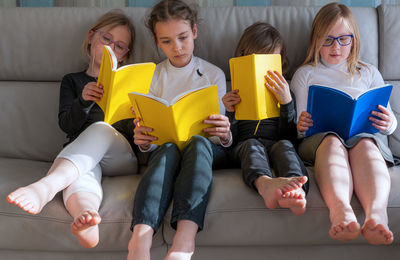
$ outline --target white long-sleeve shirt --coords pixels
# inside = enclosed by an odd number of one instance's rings
[[[346,92],[353,96],[357,96],[362,93],[371,88],[381,86],[385,84],[380,72],[373,65],[364,63],[368,67],[361,66],[360,74],[356,72],[353,76],[348,72],[346,60],[342,64],[333,65],[326,63],[323,60],[315,66],[309,65],[305,65],[299,68],[295,73],[290,84],[290,87],[295,95],[296,99],[297,117],[297,122],[301,113],[302,112],[307,110],[308,89],[313,84],[332,87]],[[397,121],[391,109],[389,103],[387,107],[389,109],[393,123],[387,131],[381,132],[383,134],[388,135],[394,132],[397,126]],[[303,135],[305,133],[299,133],[299,135]]]
[[[218,67],[198,57],[192,56],[191,62],[185,66],[181,68],[174,67],[170,62],[168,58],[157,65],[155,70],[150,88],[149,94],[166,100],[170,102],[178,95],[189,90],[208,85],[217,85],[218,89],[219,110],[220,114],[225,115],[225,108],[221,98],[226,94],[226,80],[224,72]],[[218,137],[213,136],[209,139],[216,144],[222,144]],[[153,151],[157,145],[151,145],[151,149],[142,152]],[[230,146],[232,142],[232,138],[231,136],[229,143],[223,146]]]

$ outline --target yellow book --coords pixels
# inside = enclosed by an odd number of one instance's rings
[[[219,114],[218,93],[217,85],[212,86],[206,86],[185,92],[174,98],[169,104],[166,100],[142,93],[133,92],[129,93],[129,97],[134,108],[137,117],[141,119],[141,124],[145,126],[153,128],[153,132],[147,134],[155,136],[159,139],[152,143],[159,145],[169,142],[176,143],[181,150],[188,139],[194,135],[198,135],[207,136],[203,129],[212,126],[202,123],[206,118],[213,114]]]
[[[265,86],[265,76],[268,70],[277,71],[282,74],[281,55],[279,54],[253,54],[234,58],[229,59],[232,86],[232,90],[239,89],[239,93],[241,101],[235,108],[235,118],[238,120],[260,120],[273,117],[280,117],[280,112],[279,103],[274,96]]]
[[[97,83],[97,86],[102,85],[104,90],[102,99],[96,103],[100,106],[104,113],[104,122],[112,124],[123,119],[134,118],[131,109],[130,111],[131,104],[128,95],[129,92],[135,91],[141,93],[148,93],[156,64],[150,62],[146,63],[131,64],[117,68],[118,64],[117,59],[111,48],[108,46],[104,45],[103,50],[101,66]]]

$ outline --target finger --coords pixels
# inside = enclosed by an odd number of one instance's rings
[[[381,112],[389,116],[390,116],[390,112],[389,109],[388,109],[385,107],[381,105],[378,105],[378,109],[382,111]]]
[[[135,128],[134,132],[137,133],[141,133],[146,132],[148,133],[153,132],[153,129],[149,127],[142,126],[138,126],[140,127]]]
[[[212,124],[218,126],[230,126],[230,124],[229,119],[225,118],[209,119],[209,118],[202,121],[206,124]]]
[[[270,70],[268,72],[268,77],[269,75],[270,79],[277,83],[278,85],[282,85],[282,82],[278,75],[276,75],[276,73]]]
[[[229,122],[229,119],[224,115],[218,114],[214,114],[212,115],[211,115],[207,118],[211,120],[217,119],[215,120],[224,120],[228,122]]]
[[[141,133],[134,135],[134,139],[138,141],[154,141],[158,139],[157,137],[150,135],[148,135]]]
[[[373,126],[380,131],[386,131],[387,129],[387,128],[377,124],[373,123],[372,124]]]
[[[380,118],[382,119],[380,120],[389,121],[390,121],[390,114],[383,113],[376,111],[372,111],[371,114]]]
[[[287,82],[285,78],[284,78],[282,74],[277,71],[274,71],[274,73],[280,80],[282,82],[287,84]]]
[[[378,125],[383,126],[387,126],[388,124],[388,122],[383,120],[380,120],[374,117],[369,117],[369,120]]]
[[[100,99],[103,95],[103,93],[90,90],[88,90],[86,94],[88,96],[99,97]]]

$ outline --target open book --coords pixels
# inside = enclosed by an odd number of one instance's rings
[[[191,136],[196,135],[207,136],[203,129],[212,126],[202,123],[206,118],[213,114],[219,114],[218,95],[217,85],[207,86],[187,91],[176,97],[169,104],[166,100],[142,93],[132,92],[128,94],[137,117],[141,119],[141,123],[145,126],[153,128],[153,132],[148,134],[155,136],[159,139],[152,143],[160,145],[169,142],[176,143],[181,150],[184,147],[185,143]]]
[[[279,104],[274,96],[265,86],[265,76],[268,70],[277,71],[282,74],[281,55],[279,54],[253,54],[234,58],[229,59],[232,85],[232,90],[239,89],[239,93],[241,101],[235,108],[235,118],[238,120],[259,120],[274,117],[280,117],[280,111]]]
[[[135,91],[141,93],[148,93],[156,65],[153,63],[145,63],[131,64],[117,68],[118,64],[117,59],[110,46],[103,45],[103,49],[101,66],[97,83],[98,87],[101,83],[103,87],[104,93],[102,99],[96,103],[100,106],[104,113],[104,122],[112,124],[120,120],[133,117],[132,111],[130,110],[131,104],[128,95],[129,92]]]
[[[316,133],[330,131],[335,132],[345,140],[359,133],[375,133],[379,131],[373,125],[369,119],[373,110],[380,111],[377,105],[387,106],[392,89],[392,85],[386,85],[370,89],[356,97],[352,97],[351,95],[340,90],[324,86],[314,85],[309,87],[307,108],[307,112],[312,115],[313,125],[306,133],[306,136],[310,136]]]

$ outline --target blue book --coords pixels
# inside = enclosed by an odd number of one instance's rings
[[[313,85],[309,87],[307,108],[307,112],[312,115],[313,125],[306,133],[306,137],[321,132],[332,131],[336,133],[345,140],[359,133],[374,133],[378,132],[369,119],[373,110],[380,111],[377,105],[387,106],[392,89],[392,85],[386,85],[370,89],[356,97],[354,97],[340,90],[324,86]]]

